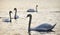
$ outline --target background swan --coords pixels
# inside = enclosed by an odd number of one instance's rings
[[[12,11],[9,11],[9,17],[11,18],[6,18],[2,20],[5,22],[12,22],[12,21],[11,15]]]
[[[36,10],[32,9],[28,9],[27,12],[38,12],[37,8],[38,6],[37,4],[36,6]]]
[[[19,17],[17,14],[17,8],[14,8],[15,12],[14,19],[18,19]]]
[[[35,10],[33,9],[28,9],[27,12],[35,12]]]

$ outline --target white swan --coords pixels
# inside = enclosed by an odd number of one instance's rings
[[[42,24],[34,28],[31,28],[31,26],[32,16],[33,15],[29,14],[26,16],[29,17],[29,21],[28,28],[28,34],[31,35],[31,31],[43,32],[55,32],[52,30],[56,25],[55,23],[53,26],[47,23]]]
[[[11,15],[12,11],[9,11],[9,14],[10,18],[3,19],[4,22],[12,22],[11,18],[12,20]]]
[[[38,6],[37,4],[36,6],[36,10],[32,9],[28,9],[27,12],[38,12],[37,8]]]

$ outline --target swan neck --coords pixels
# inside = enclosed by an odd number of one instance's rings
[[[36,8],[36,13],[37,11],[37,6]]]
[[[36,8],[36,12],[38,12],[37,9],[37,5]]]
[[[31,24],[32,16],[30,16],[29,21],[28,32],[29,34],[30,32],[30,28]]]
[[[11,18],[11,13],[9,13],[10,19],[10,23],[12,21]]]
[[[14,17],[16,20],[17,10],[15,10],[15,15]]]

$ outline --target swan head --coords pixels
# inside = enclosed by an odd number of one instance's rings
[[[30,14],[28,14],[27,17],[32,17],[32,15]]]
[[[17,8],[14,8],[14,10],[17,10]]]
[[[35,6],[38,7],[38,5]]]

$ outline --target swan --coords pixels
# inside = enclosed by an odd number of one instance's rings
[[[9,11],[10,20],[9,18],[3,19],[4,22],[12,22],[12,20],[11,15],[12,11]]]
[[[29,35],[31,35],[30,32],[30,31],[34,31],[43,32],[50,32],[54,30],[52,30],[56,25],[55,23],[53,26],[47,23],[42,24],[34,28],[30,28],[31,24],[32,16],[33,15],[29,14],[26,16],[29,17],[29,21],[28,30]]]
[[[17,14],[17,8],[14,8],[15,12],[14,19],[18,19],[19,17]]]
[[[32,9],[28,9],[27,12],[38,12],[37,8],[38,6],[37,4],[36,6],[36,10]]]

